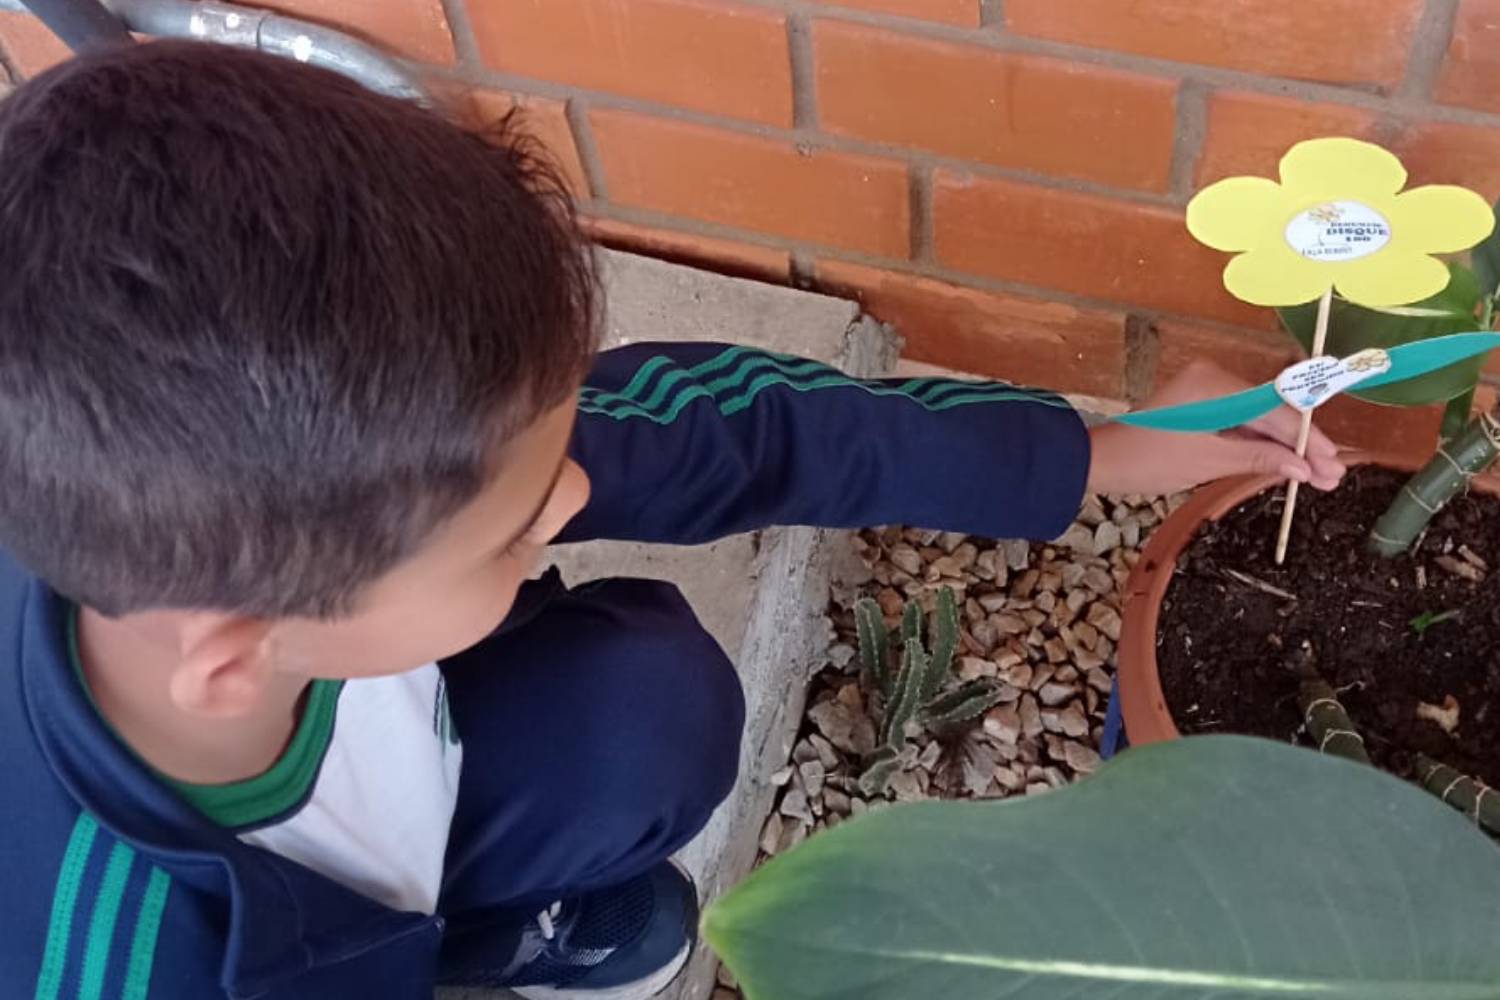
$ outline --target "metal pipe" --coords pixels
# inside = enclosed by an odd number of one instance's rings
[[[256,8],[215,0],[104,0],[104,4],[132,31],[157,37],[186,37],[268,52],[339,72],[378,92],[430,104],[429,94],[397,60],[376,47],[336,30]],[[0,9],[27,10],[22,0],[0,0]]]
[[[72,50],[81,51],[113,44],[131,44],[133,39],[118,18],[96,0],[25,0],[20,9],[28,9],[35,15]]]

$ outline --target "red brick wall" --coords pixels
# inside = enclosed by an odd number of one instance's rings
[[[421,65],[444,90],[473,89],[484,114],[521,102],[569,175],[600,241],[743,274],[859,296],[873,314],[900,324],[913,360],[1114,398],[1138,399],[1193,354],[1209,354],[1251,377],[1265,377],[1289,351],[1270,314],[1230,299],[1218,282],[1224,256],[1194,244],[1182,226],[1182,206],[1198,186],[1234,172],[1273,173],[1278,154],[1297,139],[1334,132],[1373,138],[1399,152],[1417,183],[1446,180],[1500,196],[1500,0],[561,0],[271,0],[277,10],[344,26]],[[14,77],[34,73],[62,55],[60,47],[25,16],[0,13],[0,54]],[[1346,436],[1377,440],[1393,422],[1341,419]]]

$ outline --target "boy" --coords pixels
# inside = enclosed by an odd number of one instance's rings
[[[525,583],[546,544],[604,537],[688,543],[778,522],[843,526],[901,521],[999,536],[1053,536],[1068,523],[1085,488],[1143,493],[1255,468],[1332,486],[1343,469],[1322,436],[1304,463],[1287,448],[1296,420],[1280,413],[1258,440],[1160,435],[1112,426],[1089,433],[1057,398],[996,385],[855,383],[806,362],[707,345],[637,346],[595,357],[598,301],[591,267],[553,174],[508,133],[489,144],[426,112],[310,67],[235,50],[166,42],[81,57],[24,85],[0,107],[0,539],[0,974],[4,997],[428,999],[436,982],[516,987],[524,996],[648,997],[685,961],[698,913],[693,885],[666,859],[696,832],[733,783],[743,702],[731,667],[668,585],[613,579],[565,591],[553,576]],[[1199,371],[1195,390],[1219,392],[1233,381]]]

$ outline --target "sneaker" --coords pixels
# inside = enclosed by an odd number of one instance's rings
[[[673,861],[664,861],[640,876],[625,883],[552,904],[538,914],[522,936],[520,947],[500,983],[527,1000],[645,1000],[663,991],[683,969],[696,942],[698,907],[696,889],[690,876]]]

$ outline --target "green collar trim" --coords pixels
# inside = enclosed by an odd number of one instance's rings
[[[153,769],[155,776],[215,823],[232,829],[259,826],[296,808],[310,794],[332,739],[342,681],[313,680],[308,689],[305,706],[291,742],[280,758],[265,773],[233,783],[209,785],[181,781]],[[78,607],[71,607],[67,620],[69,655],[74,671],[101,720],[109,724],[92,699],[82,667],[78,638]]]

